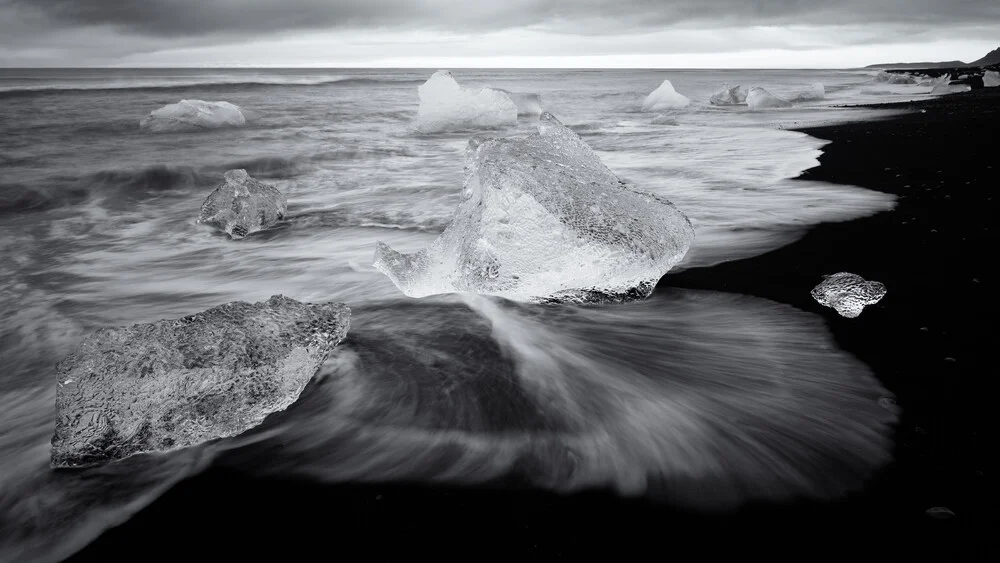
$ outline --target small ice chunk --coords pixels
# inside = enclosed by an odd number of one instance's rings
[[[642,111],[661,111],[671,109],[677,109],[687,107],[690,103],[689,99],[675,90],[670,80],[664,80],[660,87],[648,95],[644,101],[642,107]]]
[[[790,101],[795,102],[801,102],[821,100],[825,98],[825,89],[822,83],[814,83],[807,89],[797,93],[791,97]]]
[[[881,282],[867,281],[860,276],[845,272],[841,272],[830,275],[824,276],[824,281],[811,290],[811,295],[821,305],[833,308],[841,315],[848,318],[855,318],[859,316],[865,306],[877,303],[886,293],[886,287]]]
[[[455,292],[473,292],[522,301],[570,300],[582,301],[645,298],[660,278],[685,255],[695,233],[688,218],[665,199],[633,189],[613,174],[583,140],[546,111],[539,118],[538,133],[524,137],[471,139],[466,152],[464,196],[451,224],[429,247],[411,255],[400,254],[379,241],[373,265],[384,274],[407,296],[416,297]]]
[[[211,102],[199,100],[183,100],[177,103],[168,105],[153,111],[145,118],[140,121],[140,128],[153,132],[169,132],[232,127],[242,127],[247,121],[240,107],[224,101]]]
[[[954,517],[955,513],[947,507],[931,507],[924,512],[930,517],[937,519],[948,519]]]
[[[909,74],[893,73],[882,70],[875,76],[874,81],[880,83],[895,84],[899,85],[902,84],[917,84],[917,78]]]
[[[542,111],[541,95],[534,93],[513,92],[497,88],[490,88],[505,94],[516,104],[519,116],[531,116],[540,115]]]
[[[983,75],[983,83],[984,87],[996,87],[1000,86],[1000,71],[994,71],[986,70]]]
[[[736,105],[745,104],[748,93],[746,89],[739,85],[730,87],[728,83],[725,83],[722,88],[714,93],[710,98],[710,104],[715,105]]]
[[[762,109],[773,108],[783,108],[790,107],[792,104],[788,101],[773,94],[763,88],[758,86],[753,86],[749,91],[747,95],[746,102],[750,110],[754,111]]]
[[[263,183],[249,176],[245,169],[228,170],[224,176],[224,181],[207,197],[202,206],[198,222],[215,226],[224,231],[234,239],[240,239],[252,233],[271,227],[284,217],[287,211],[287,197],[274,187]]]
[[[460,86],[448,70],[439,70],[417,89],[420,100],[417,119],[417,128],[424,132],[433,132],[482,128],[493,128],[517,124],[518,107],[508,94],[500,90],[489,88],[470,89]]]

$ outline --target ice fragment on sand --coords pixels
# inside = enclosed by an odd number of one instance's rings
[[[748,93],[746,89],[739,85],[730,87],[727,82],[722,88],[714,93],[710,98],[710,104],[715,105],[734,105],[745,104]]]
[[[424,132],[497,127],[517,124],[518,106],[505,92],[496,89],[488,88],[473,89],[460,86],[449,71],[439,70],[417,89],[420,100],[417,119],[417,128]]]
[[[936,86],[929,92],[933,95],[941,95],[971,91],[971,86],[967,84],[954,84],[944,83]]]
[[[153,132],[187,131],[203,129],[214,129],[228,127],[240,127],[246,124],[245,116],[239,107],[224,101],[211,102],[199,100],[183,100],[177,103],[168,105],[153,111],[145,118],[140,121],[140,128]]]
[[[886,293],[886,287],[881,282],[867,281],[860,276],[845,272],[824,276],[824,281],[811,290],[811,296],[822,305],[833,308],[841,315],[848,318],[855,318],[859,316],[865,306],[877,303]]]
[[[931,517],[937,519],[947,519],[955,516],[954,512],[949,509],[945,507],[933,507],[926,510],[926,514]]]
[[[287,199],[280,191],[249,176],[244,169],[228,170],[224,176],[224,180],[206,199],[201,208],[198,222],[215,226],[236,239],[242,238],[252,233],[271,227],[284,217],[287,211]]]
[[[790,102],[771,93],[759,86],[753,86],[749,91],[746,98],[746,102],[750,110],[756,110],[770,108],[784,108],[792,106]]]
[[[590,147],[548,112],[540,115],[538,133],[523,137],[472,139],[466,151],[464,198],[448,228],[426,249],[404,256],[379,241],[374,263],[406,296],[417,297],[450,292],[475,292],[526,301],[642,298],[649,294],[660,277],[685,255],[695,234],[687,217],[666,200],[628,187],[604,165]]]
[[[174,450],[214,439],[237,435],[261,423],[268,414],[284,409],[293,403],[333,349],[345,337],[349,327],[350,309],[341,303],[306,304],[278,295],[259,303],[233,302],[180,319],[98,330],[85,338],[76,351],[57,365],[56,428],[52,439],[51,460],[52,467],[86,466],[120,459],[142,452]]]
[[[983,83],[984,87],[996,87],[1000,86],[1000,71],[992,71],[986,70],[983,75]]]
[[[690,100],[686,97],[676,91],[669,80],[664,80],[661,86],[647,96],[643,103],[642,108],[643,111],[663,111],[661,110],[684,108],[690,104]]]

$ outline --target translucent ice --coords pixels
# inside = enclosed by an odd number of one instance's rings
[[[984,72],[983,81],[984,87],[995,87],[1000,86],[1000,71],[990,71],[988,70]]]
[[[874,78],[874,82],[893,84],[916,84],[917,80],[915,77],[909,74],[892,73],[885,71],[880,71]]]
[[[642,107],[642,111],[658,111],[682,108],[687,106],[691,103],[689,99],[676,91],[669,80],[664,80],[660,87],[651,93],[644,101]]]
[[[808,89],[798,92],[791,97],[790,101],[795,102],[800,102],[820,100],[825,97],[825,89],[822,83],[813,83]]]
[[[153,132],[187,131],[202,129],[212,129],[228,127],[242,127],[246,121],[244,114],[239,107],[225,101],[211,102],[199,100],[183,100],[177,103],[168,105],[152,112],[147,117],[140,121],[140,128]]]
[[[261,303],[232,302],[187,317],[125,327],[100,329],[87,337],[73,353],[57,365],[56,423],[51,452],[52,467],[84,466],[121,459],[137,453],[174,450],[218,438],[237,435],[259,424],[267,415],[292,405],[335,346],[343,340],[349,328],[350,309],[341,303],[305,304],[277,294]]]
[[[374,266],[389,277],[405,295],[416,297],[455,292],[473,292],[524,301],[565,300],[615,300],[647,297],[660,277],[684,256],[695,234],[687,217],[666,200],[628,187],[604,165],[590,147],[548,112],[540,115],[538,133],[524,137],[471,139],[466,154],[464,198],[448,228],[428,248],[405,256],[378,242]]]
[[[287,199],[280,191],[249,176],[244,169],[226,171],[224,181],[207,197],[202,206],[198,222],[211,225],[223,230],[234,239],[242,238],[252,233],[271,227],[284,217],[287,211]]]
[[[730,87],[727,82],[721,89],[717,91],[711,96],[710,101],[711,105],[734,105],[745,104],[748,93],[746,89],[738,85]]]
[[[417,119],[417,129],[426,132],[497,127],[517,124],[518,108],[514,101],[505,92],[490,88],[471,89],[460,86],[449,71],[439,70],[417,89],[420,100]]]
[[[516,105],[519,116],[529,116],[540,115],[542,112],[541,95],[534,93],[513,92],[502,89],[492,89],[506,94]]]
[[[867,281],[860,276],[845,272],[824,276],[824,280],[811,291],[813,298],[822,305],[833,308],[841,315],[848,318],[855,318],[859,316],[865,306],[877,303],[886,293],[886,287],[881,282]]]
[[[746,102],[750,110],[757,110],[769,108],[784,108],[792,106],[790,102],[771,93],[759,86],[753,86],[749,91],[746,98]]]

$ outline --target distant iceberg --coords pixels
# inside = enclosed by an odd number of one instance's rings
[[[792,105],[789,101],[779,97],[771,93],[763,88],[758,86],[753,86],[749,91],[747,95],[746,102],[750,110],[757,110],[771,108],[786,108]]]
[[[664,80],[660,87],[647,96],[642,106],[642,111],[661,111],[671,109],[677,109],[686,107],[690,104],[690,100],[685,96],[677,92],[669,80]]]
[[[789,100],[793,102],[801,102],[821,100],[825,98],[825,87],[820,83],[814,83],[806,90],[801,91],[793,95]]]
[[[247,122],[242,110],[237,106],[225,101],[210,102],[199,100],[183,100],[177,103],[168,105],[152,112],[145,118],[140,121],[140,128],[153,132],[168,132],[235,127],[242,127]]]
[[[644,298],[650,294],[658,280],[685,255],[695,235],[688,217],[663,198],[630,188],[609,170],[583,140],[549,113],[540,115],[538,133],[524,137],[471,139],[466,152],[464,196],[451,224],[427,249],[404,256],[379,241],[373,265],[388,277],[406,296],[419,297],[443,293],[466,292],[500,296],[518,301],[596,301]]]
[[[418,88],[420,102],[417,119],[417,128],[424,132],[432,132],[481,128],[493,128],[517,124],[518,107],[507,93],[493,88],[470,89],[460,86],[448,70],[439,70]]]
[[[1000,72],[996,71],[992,71],[986,70],[983,75],[983,81],[984,87],[996,87],[1000,86]]]
[[[505,94],[516,104],[519,116],[533,116],[542,114],[542,108],[541,95],[534,93],[513,92],[497,88],[490,88]]]
[[[901,85],[912,84],[917,84],[917,78],[909,74],[891,73],[883,70],[878,73],[874,78],[874,82]]]
[[[710,97],[710,104],[715,105],[738,105],[745,104],[748,93],[746,89],[739,85],[731,86],[727,83]]]

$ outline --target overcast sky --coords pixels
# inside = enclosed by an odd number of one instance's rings
[[[1000,45],[1000,0],[0,0],[0,66],[329,66],[450,67],[810,68],[853,67],[882,62],[907,61],[974,60]]]

